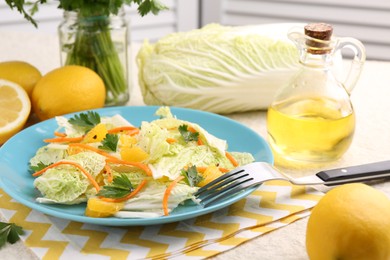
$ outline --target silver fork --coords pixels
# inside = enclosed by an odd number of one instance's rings
[[[211,204],[224,199],[239,192],[246,190],[250,188],[254,188],[267,181],[272,180],[284,180],[296,185],[337,185],[352,182],[359,182],[390,177],[390,160],[379,162],[342,168],[322,171],[314,175],[304,177],[297,179],[293,179],[286,176],[280,172],[270,164],[263,162],[256,162],[243,166],[237,168],[225,174],[202,187],[194,194],[198,201],[205,207]]]

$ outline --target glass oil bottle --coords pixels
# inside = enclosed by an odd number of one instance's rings
[[[350,94],[358,79],[365,59],[365,52],[363,44],[354,38],[338,38],[332,37],[333,29],[331,25],[322,23],[305,25],[304,32],[291,31],[288,36],[296,45],[300,54],[300,69],[287,86],[281,89],[269,108],[267,115],[267,124],[268,138],[275,157],[276,164],[288,161],[300,163],[327,162],[340,158],[348,149],[352,141],[355,128],[355,114],[350,98]],[[333,60],[334,54],[344,48],[349,48],[355,53],[348,73],[343,82],[339,81],[333,73]]]

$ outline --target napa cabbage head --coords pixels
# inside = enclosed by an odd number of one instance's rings
[[[286,84],[298,69],[298,53],[295,46],[286,38],[287,32],[291,25],[280,25],[272,27],[270,25],[239,27],[231,27],[211,24],[200,29],[184,32],[172,33],[152,44],[145,40],[137,56],[137,62],[139,69],[139,83],[145,103],[149,105],[167,105],[194,108],[219,113],[226,113],[264,109],[270,104],[274,95],[279,87]]]

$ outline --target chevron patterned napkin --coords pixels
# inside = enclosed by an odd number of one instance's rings
[[[176,257],[182,259],[201,259],[213,256],[233,248],[249,240],[284,226],[310,214],[309,209],[316,204],[323,194],[311,188],[293,185],[282,181],[269,181],[261,186],[249,196],[228,207],[206,215],[184,221],[160,225],[129,227],[111,227],[87,224],[52,217],[33,210],[15,201],[0,189],[0,210],[7,220],[23,227],[26,233],[22,238],[25,244],[41,259],[98,259],[167,259]]]

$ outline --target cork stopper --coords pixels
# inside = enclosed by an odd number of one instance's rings
[[[308,51],[313,54],[324,54],[330,52],[329,45],[330,44],[326,42],[331,40],[333,29],[331,25],[324,23],[311,23],[313,24],[309,24],[304,27],[305,35],[310,37],[314,39],[313,40],[309,39],[306,41],[308,48],[309,46]],[[314,40],[317,39],[318,41]]]

